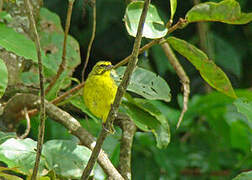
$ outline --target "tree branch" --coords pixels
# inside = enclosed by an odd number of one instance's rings
[[[119,114],[121,115],[117,117],[117,119],[122,130],[122,134],[120,147],[120,151],[119,164],[118,169],[121,174],[124,178],[124,179],[128,180],[132,179],[131,176],[131,154],[133,139],[137,128],[133,121],[126,115],[122,114]]]
[[[138,60],[137,58],[138,56],[142,37],[142,33],[148,9],[150,2],[150,0],[145,0],[144,6],[142,12],[138,26],[137,34],[135,40],[133,49],[132,53],[132,57],[128,64],[122,80],[118,88],[115,99],[111,108],[105,124],[98,138],[97,143],[93,151],[86,167],[82,175],[82,179],[86,180],[88,178],[100,152],[101,147],[105,139],[109,132],[107,131],[113,126],[113,122],[115,118],[115,116],[117,112],[122,98],[126,90],[130,80],[132,74],[134,70]]]
[[[48,116],[55,121],[63,125],[67,129],[68,129],[70,133],[79,138],[82,144],[87,147],[92,151],[96,143],[93,136],[87,131],[83,128],[79,122],[68,113],[62,110],[61,109],[45,100],[45,109]],[[17,94],[11,98],[7,103],[4,109],[3,115],[0,118],[5,128],[6,122],[13,122],[19,120],[23,117],[21,112],[25,106],[28,109],[32,109],[40,107],[40,102],[38,96],[30,94]],[[102,149],[98,157],[98,162],[108,176],[114,177],[116,179],[122,179],[122,177],[113,165],[106,154]]]
[[[179,128],[180,124],[182,121],[184,114],[187,110],[188,101],[190,92],[190,81],[183,68],[176,57],[169,45],[165,40],[166,39],[163,39],[164,43],[161,44],[162,47],[165,53],[165,54],[168,58],[168,59],[175,70],[180,79],[183,86],[184,95],[183,104],[183,108],[179,118],[179,120],[177,124],[177,128]]]
[[[40,102],[41,100],[40,107],[40,121],[38,139],[37,148],[36,159],[32,175],[31,179],[34,180],[35,180],[37,175],[42,149],[44,138],[45,120],[46,116],[45,112],[44,99],[45,94],[44,90],[44,86],[43,81],[44,81],[43,72],[43,68],[41,54],[41,48],[38,33],[36,27],[36,25],[32,11],[32,8],[30,4],[29,0],[25,0],[25,4],[27,12],[28,12],[28,16],[30,24],[31,30],[32,31],[35,42],[37,52],[38,64],[39,71],[40,91]]]

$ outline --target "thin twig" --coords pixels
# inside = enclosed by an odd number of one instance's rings
[[[20,136],[19,138],[22,139],[26,138],[28,135],[30,131],[30,126],[31,128],[30,123],[30,118],[26,107],[25,107],[23,112],[24,112],[25,117],[26,121],[26,125],[27,123],[25,133]]]
[[[184,114],[187,110],[188,101],[190,92],[190,81],[183,68],[176,57],[168,43],[163,38],[163,42],[161,45],[165,53],[168,58],[169,61],[175,70],[180,79],[183,86],[184,95],[183,104],[183,108],[179,118],[179,120],[177,124],[177,128],[179,128],[180,124],[182,121]]]
[[[45,93],[47,94],[51,89],[58,79],[62,73],[65,69],[66,63],[66,52],[67,38],[70,26],[72,11],[73,4],[75,0],[69,0],[67,15],[67,17],[65,27],[64,40],[63,45],[62,60],[57,72],[57,74],[55,75],[46,89]]]
[[[112,105],[108,116],[105,125],[104,125],[100,134],[98,138],[97,142],[86,167],[82,175],[82,179],[86,180],[89,176],[100,152],[101,147],[105,139],[108,134],[108,129],[112,129],[114,119],[119,107],[120,103],[129,83],[131,76],[136,66],[138,59],[139,50],[141,42],[143,29],[148,9],[150,2],[150,0],[145,0],[144,6],[142,12],[138,26],[137,34],[135,40],[133,49],[132,53],[132,57],[128,64],[122,80],[118,88],[115,99]]]
[[[46,114],[53,120],[61,124],[73,135],[79,138],[81,144],[87,147],[92,151],[96,143],[95,139],[89,132],[82,127],[78,120],[71,116],[70,114],[49,102],[45,99],[45,104]],[[17,94],[10,98],[6,105],[2,116],[0,116],[0,120],[3,120],[4,125],[8,124],[8,122],[12,122],[16,121],[15,125],[19,123],[19,121],[24,118],[20,113],[23,109],[23,107],[27,107],[29,109],[39,108],[40,104],[39,97],[35,95],[31,94],[21,93],[23,94]],[[120,174],[113,165],[106,154],[102,149],[98,157],[98,162],[99,164],[107,175],[115,178],[116,179],[123,179]],[[6,126],[8,131],[9,126]]]
[[[36,159],[32,175],[31,179],[34,180],[35,180],[37,176],[42,149],[44,138],[45,121],[46,117],[45,111],[44,98],[45,94],[44,90],[44,86],[43,81],[44,81],[43,72],[43,68],[41,54],[41,48],[38,34],[37,30],[36,25],[32,11],[32,7],[29,1],[30,0],[25,0],[25,4],[28,15],[31,28],[35,42],[37,52],[38,64],[39,71],[40,91],[40,102],[41,100],[40,107],[40,121],[38,138],[37,147]]]
[[[92,0],[93,12],[93,22],[92,33],[90,41],[88,46],[87,53],[84,66],[82,72],[82,82],[84,82],[84,78],[85,72],[89,59],[92,46],[95,36],[96,30],[96,0]]]

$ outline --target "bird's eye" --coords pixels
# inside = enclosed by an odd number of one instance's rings
[[[100,66],[101,68],[105,68],[107,66],[105,64],[101,64]]]

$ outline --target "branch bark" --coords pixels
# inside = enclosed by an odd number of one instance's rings
[[[126,90],[130,80],[132,74],[136,66],[138,59],[137,59],[139,52],[144,24],[147,14],[148,9],[150,2],[150,0],[145,0],[144,6],[141,14],[140,21],[139,21],[137,33],[132,53],[132,58],[129,62],[125,72],[122,80],[118,88],[115,99],[111,108],[105,124],[98,138],[97,143],[93,151],[86,167],[83,172],[81,180],[82,179],[88,179],[88,178],[100,152],[101,147],[105,139],[108,134],[108,129],[112,129],[110,128],[113,127],[113,122],[115,118],[115,116],[117,112],[122,98]]]
[[[122,134],[120,147],[120,151],[119,164],[118,169],[124,179],[128,180],[132,179],[131,172],[131,154],[133,139],[137,128],[133,121],[126,115],[122,114],[119,114],[121,115],[117,117],[117,119],[122,130]]]
[[[67,129],[68,129],[70,133],[79,138],[82,144],[87,147],[92,151],[96,143],[93,136],[87,131],[83,128],[79,122],[68,113],[62,110],[61,109],[45,100],[45,109],[48,116],[55,121],[63,125]],[[24,107],[27,107],[27,109],[32,109],[40,107],[40,101],[38,96],[31,94],[17,94],[10,99],[5,106],[3,114],[0,118],[2,123],[6,125],[4,121],[8,122],[15,121],[21,117],[23,117],[21,113]],[[114,177],[116,179],[123,179],[119,172],[118,172],[109,159],[106,153],[102,149],[98,157],[98,162],[108,176]]]

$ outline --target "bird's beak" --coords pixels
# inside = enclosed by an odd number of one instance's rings
[[[107,65],[105,69],[106,69],[106,71],[113,69],[114,66],[112,65]]]

